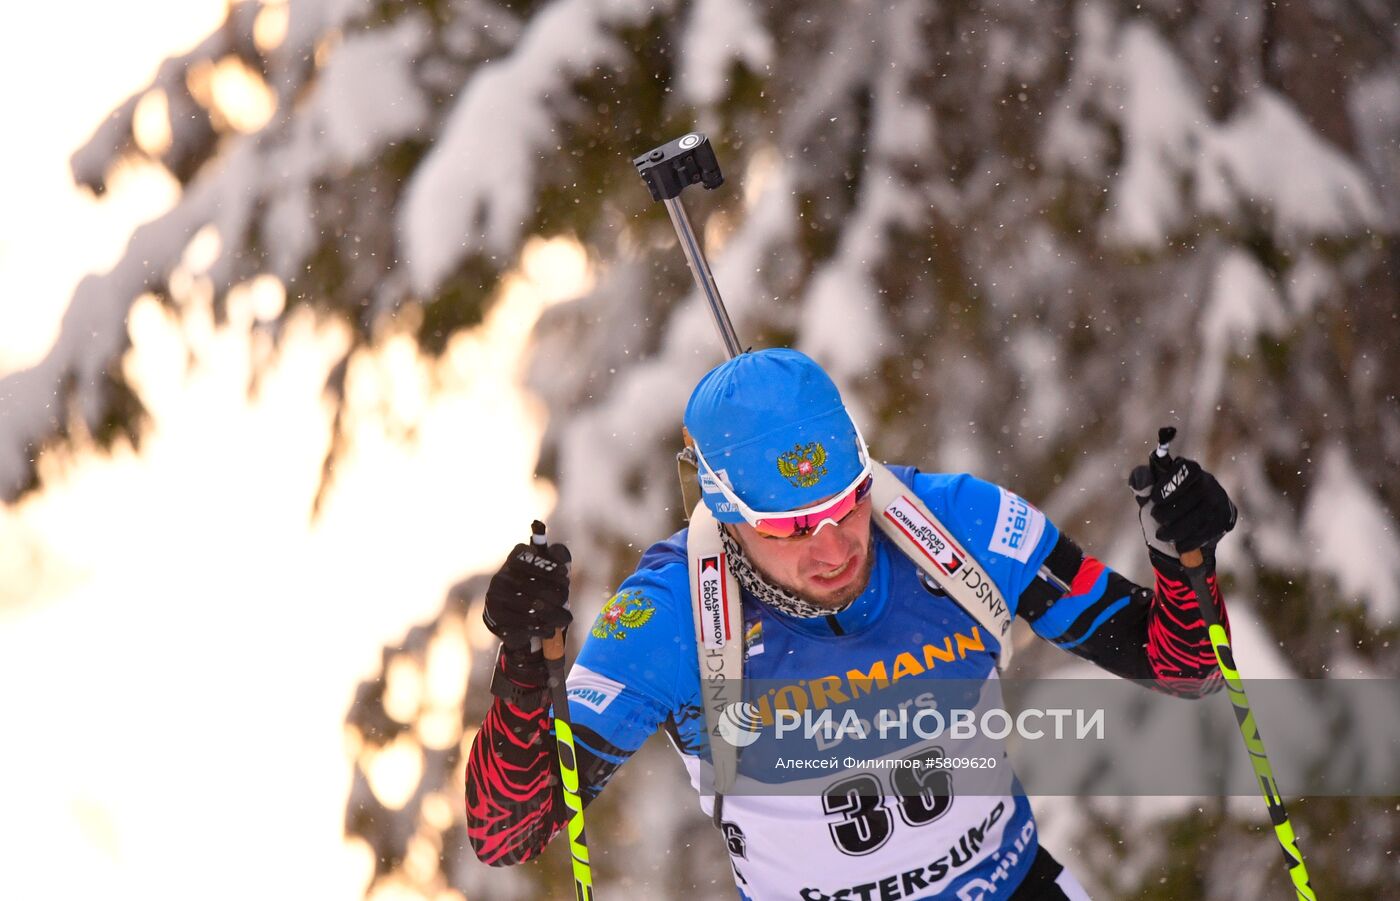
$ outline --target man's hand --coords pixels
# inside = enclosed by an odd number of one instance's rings
[[[570,624],[572,617],[566,606],[569,588],[568,567],[571,557],[565,545],[556,543],[548,545],[518,544],[498,572],[493,576],[485,595],[484,620],[488,629],[499,637],[507,650],[516,650],[527,646],[532,638],[546,638]]]
[[[1224,489],[1214,477],[1193,460],[1153,454],[1148,465],[1136,467],[1128,480],[1137,498],[1144,535],[1149,547],[1178,559],[1182,552],[1207,547],[1235,527],[1237,512]]]

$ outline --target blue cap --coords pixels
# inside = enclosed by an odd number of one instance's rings
[[[690,397],[684,415],[685,426],[711,468],[749,508],[763,512],[778,512],[806,508],[850,485],[864,468],[861,442],[834,383],[814,361],[796,350],[777,348],[744,353],[711,370],[700,381]],[[719,522],[740,523],[744,519],[701,468],[700,481],[704,500]]]

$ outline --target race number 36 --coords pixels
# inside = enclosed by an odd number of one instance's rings
[[[822,793],[823,808],[828,815],[841,814],[843,819],[828,825],[836,848],[847,855],[860,856],[872,853],[887,842],[894,829],[894,816],[888,808],[882,784],[876,776],[868,773],[856,773],[837,780]],[[949,772],[933,768],[933,762],[944,756],[941,748],[933,748],[906,759],[919,762],[917,766],[901,766],[893,769],[890,781],[899,816],[908,826],[915,827],[934,822],[947,812],[953,801],[952,781]]]

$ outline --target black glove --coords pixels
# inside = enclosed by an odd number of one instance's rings
[[[487,628],[500,639],[508,652],[529,646],[530,638],[544,638],[569,625],[573,618],[566,606],[569,589],[568,565],[572,558],[563,543],[545,545],[517,544],[505,563],[493,577],[486,591],[483,617]],[[543,534],[543,526],[538,524],[537,534]]]
[[[1179,558],[1181,552],[1208,547],[1233,528],[1237,518],[1237,511],[1224,489],[1214,477],[1193,460],[1155,453],[1150,456],[1148,465],[1135,468],[1128,481],[1137,498],[1144,535],[1149,546],[1172,557]],[[1175,428],[1163,428],[1159,434],[1159,442],[1164,449],[1175,434]]]

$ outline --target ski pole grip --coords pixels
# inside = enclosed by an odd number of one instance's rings
[[[1186,570],[1187,581],[1198,600],[1200,615],[1208,629],[1221,625],[1221,618],[1215,609],[1202,549],[1193,549],[1180,553],[1180,560]]]
[[[539,640],[542,651],[546,660],[563,660],[565,652],[565,638],[563,629],[557,629],[553,636]],[[546,527],[542,521],[534,520],[531,526],[531,546],[542,549],[547,546]]]
[[[1166,472],[1173,465],[1169,453],[1169,446],[1176,436],[1178,431],[1174,426],[1164,426],[1158,430],[1158,446],[1151,459],[1151,465],[1154,472],[1160,467],[1161,471]],[[1189,569],[1200,569],[1204,564],[1204,558],[1202,550],[1198,548],[1180,552],[1179,559],[1184,566]],[[1145,484],[1141,487],[1145,489],[1149,486]]]
[[[563,660],[565,652],[565,646],[564,629],[558,629],[553,636],[543,639],[542,644],[543,654],[546,660]]]

